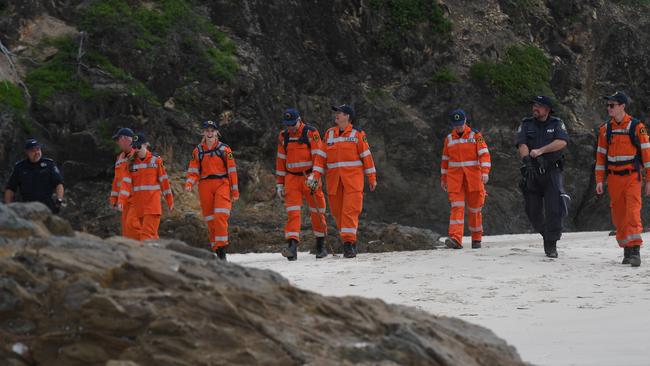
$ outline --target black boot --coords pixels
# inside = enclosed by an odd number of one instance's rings
[[[631,255],[630,247],[624,247],[624,257],[622,263],[623,264],[630,264],[630,253]]]
[[[477,240],[473,240],[472,243],[472,249],[477,249],[481,248],[481,241]]]
[[[453,249],[462,249],[462,245],[455,240],[455,239],[448,238],[445,240],[445,244],[448,248]]]
[[[630,253],[629,262],[632,267],[637,267],[641,265],[640,248],[640,246],[634,246],[630,248]]]
[[[344,253],[344,257],[347,258],[352,258],[356,257],[356,246],[350,242],[345,242],[343,246]]]
[[[558,258],[558,254],[556,246],[556,241],[550,240],[546,241],[546,239],[544,243],[545,248],[546,256],[550,258]]]
[[[288,242],[288,246],[282,250],[282,255],[288,259],[286,260],[293,261],[297,260],[297,240],[293,239],[289,239]]]
[[[316,258],[319,259],[327,257],[328,253],[326,249],[325,248],[324,237],[317,237],[316,240]]]
[[[215,250],[218,259],[224,261],[226,261],[226,247],[224,246],[219,246],[221,247],[217,247],[216,252]]]

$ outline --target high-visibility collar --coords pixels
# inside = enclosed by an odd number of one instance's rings
[[[461,135],[458,135],[458,133],[456,129],[453,129],[452,134],[453,137],[456,138],[461,138],[467,134],[467,133],[471,132],[471,128],[469,128],[466,124]]]
[[[631,122],[632,118],[632,116],[626,113],[623,119],[620,123],[616,121],[616,119],[612,117],[610,120],[610,122],[612,125],[613,129],[616,129],[613,127],[622,128],[626,128],[623,126],[625,126]]]

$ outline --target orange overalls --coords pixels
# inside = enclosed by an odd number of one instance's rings
[[[164,195],[168,207],[173,207],[173,196],[168,177],[164,167],[162,158],[147,151],[145,158],[141,160],[137,155],[128,168],[122,182],[118,201],[123,208],[131,198],[131,206],[128,212],[127,220],[130,222],[134,220],[140,224],[137,240],[158,239],[158,229],[162,212],[161,203],[161,194]]]
[[[491,160],[487,145],[480,133],[466,126],[460,137],[455,130],[445,138],[441,167],[441,180],[447,184],[447,190],[451,208],[449,226],[449,238],[453,239],[462,245],[462,241],[464,226],[464,214],[466,203],[469,213],[469,229],[473,241],[481,241],[483,232],[482,221],[482,209],[484,204],[486,193],[482,179],[482,175],[489,175],[491,167]]]
[[[650,180],[650,144],[647,132],[643,124],[639,121],[635,132],[640,144],[639,152],[629,136],[632,117],[626,114],[622,122],[618,124],[614,118],[600,127],[597,148],[595,174],[597,183],[604,183],[606,177],[610,201],[612,220],[616,229],[616,238],[620,247],[642,246],[641,234],[643,230],[640,213],[642,207],[640,169],[645,168],[646,172],[645,177],[647,185]],[[611,124],[611,144],[607,140],[607,124]],[[640,159],[635,166],[635,159],[640,152]]]
[[[109,200],[109,204],[114,207],[117,203],[120,189],[123,179],[127,172],[127,165],[128,159],[133,155],[133,148],[129,154],[123,152],[118,155],[115,165],[114,172],[114,178],[112,184],[112,191]],[[125,202],[122,208],[121,219],[122,236],[137,240],[138,239],[139,225],[139,221],[132,215],[133,220],[129,222],[128,219],[128,214],[131,204],[131,197],[125,201]]]
[[[336,221],[342,241],[352,243],[356,242],[358,223],[358,217],[362,210],[363,202],[364,174],[372,185],[376,183],[376,171],[373,159],[370,151],[365,132],[350,125],[341,133],[338,127],[331,127],[324,136],[326,144],[327,169],[326,174],[328,197],[331,211]]]
[[[215,146],[208,146],[203,143],[199,145],[193,150],[192,157],[188,165],[186,187],[192,188],[195,183],[199,182],[199,197],[203,216],[208,228],[209,240],[214,251],[219,247],[223,247],[229,245],[228,230],[228,221],[232,207],[231,195],[234,199],[239,196],[237,171],[232,151],[229,146],[221,142],[217,142]]]
[[[315,191],[310,193],[310,188],[306,186],[307,175],[313,172],[315,180],[320,178],[324,172],[325,154],[320,136],[316,129],[299,122],[299,126],[295,133],[288,135],[288,141],[285,141],[285,131],[280,133],[277,151],[276,166],[276,176],[277,184],[285,186],[285,205],[287,213],[287,222],[285,228],[285,239],[291,239],[300,240],[301,218],[301,210],[303,198],[308,202],[313,232],[316,237],[325,237],[327,230],[325,216],[326,205],[321,182]]]

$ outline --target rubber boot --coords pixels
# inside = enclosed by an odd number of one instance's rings
[[[445,240],[445,244],[448,248],[453,249],[462,249],[462,245],[455,240],[455,239],[448,238]]]
[[[630,248],[630,254],[629,261],[631,266],[634,267],[639,267],[641,264],[640,250],[640,246],[634,246]]]
[[[215,250],[217,257],[219,260],[226,261],[226,247],[224,246],[220,246]]]
[[[556,241],[554,241],[548,240],[550,241],[545,241],[545,248],[546,256],[550,258],[558,258],[558,254],[556,246]]]
[[[624,257],[622,263],[622,264],[627,265],[625,264],[630,264],[630,256],[631,252],[630,247],[625,247],[623,248],[624,252]]]
[[[477,249],[481,248],[481,241],[477,240],[473,240],[472,243],[472,249]]]
[[[282,250],[282,255],[288,259],[286,260],[293,261],[297,260],[297,240],[293,239],[289,239],[287,247]]]
[[[317,237],[316,240],[316,258],[319,259],[327,257],[328,253],[326,249],[325,248],[324,237]]]
[[[344,256],[346,258],[352,258],[356,257],[356,247],[350,242],[345,242],[343,246]]]

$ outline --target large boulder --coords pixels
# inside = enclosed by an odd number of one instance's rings
[[[162,240],[144,244],[119,237],[103,239],[80,234],[76,237],[51,236],[43,237],[23,233],[6,239],[0,252],[0,355],[4,364],[22,366],[37,364],[58,365],[274,365],[393,365],[416,364],[441,365],[524,365],[515,350],[488,330],[456,319],[438,317],[409,307],[389,305],[381,301],[354,297],[326,297],[295,288],[275,272],[246,268],[218,261],[206,251],[190,247],[180,241]],[[0,205],[0,212],[6,212],[8,207]]]

